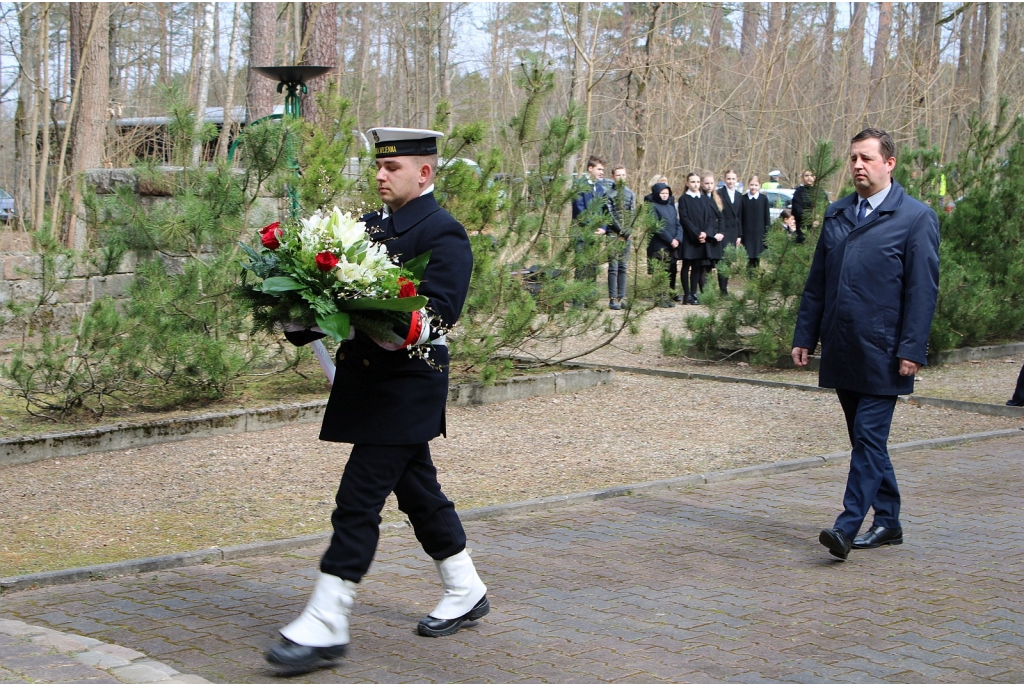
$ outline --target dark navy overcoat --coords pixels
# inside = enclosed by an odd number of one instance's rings
[[[819,338],[822,344],[819,386],[877,395],[896,395],[913,393],[914,376],[899,376],[900,358],[925,365],[928,339],[938,291],[939,261],[939,233],[937,216],[931,208],[906,194],[896,181],[880,206],[860,223],[856,221],[858,194],[852,194],[828,206],[799,310],[793,345],[814,351]]]
[[[415,444],[425,442],[445,432],[445,411],[448,389],[448,348],[443,345],[431,345],[430,357],[437,368],[403,350],[388,352],[356,328],[356,338],[342,343],[338,350],[336,375],[322,424],[320,440],[366,444]],[[438,204],[432,193],[413,199],[397,211],[389,221],[376,212],[363,217],[371,236],[385,245],[389,253],[402,263],[429,251],[431,256],[418,291],[428,298],[428,309],[439,324],[449,328],[457,322],[467,296],[473,265],[471,246],[464,227]]]

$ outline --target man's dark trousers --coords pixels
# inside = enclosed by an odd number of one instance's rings
[[[894,472],[887,449],[887,442],[897,397],[865,394],[837,388],[837,394],[845,415],[852,448],[850,468],[844,499],[844,511],[836,520],[834,527],[840,529],[852,540],[858,533],[869,508],[874,508],[874,525],[890,528],[899,528],[900,497]]]
[[[441,491],[427,442],[413,445],[375,445],[355,444],[345,467],[336,498],[336,508],[332,515],[334,534],[319,566],[322,572],[358,583],[370,567],[379,539],[380,513],[390,492],[395,493],[399,509],[406,514],[424,551],[434,559],[441,560],[461,552],[466,547],[466,536],[454,505]]]

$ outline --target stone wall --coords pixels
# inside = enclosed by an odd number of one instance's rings
[[[134,276],[140,254],[130,252],[110,275],[98,275],[95,267],[82,260],[70,265],[59,265],[58,272],[70,272],[70,278],[60,292],[50,295],[33,325],[51,327],[66,333],[95,300],[106,296],[123,299]],[[14,337],[24,332],[21,322],[10,321],[9,304],[25,304],[37,302],[44,295],[44,284],[41,276],[43,261],[41,256],[34,248],[30,234],[0,228],[0,324],[0,338]],[[133,169],[97,169],[86,172],[86,181],[99,195],[112,194],[120,187],[128,185],[144,204],[168,203],[173,175],[180,172],[180,168],[166,168],[167,182],[161,182],[160,177],[142,183]],[[269,196],[260,196],[249,215],[250,226],[255,229],[282,217],[286,208],[285,199]]]

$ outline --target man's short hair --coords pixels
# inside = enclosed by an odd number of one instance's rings
[[[615,166],[611,169],[611,173],[614,177],[614,175],[620,169],[625,171],[626,167],[625,166],[620,164]]]
[[[884,159],[895,158],[896,154],[896,146],[891,136],[883,130],[876,128],[866,128],[856,135],[851,140],[851,145],[857,142],[868,139],[877,139],[879,142],[880,151]]]
[[[587,164],[587,169],[592,168],[598,165],[606,166],[606,161],[599,157],[595,155],[591,155],[588,159]]]

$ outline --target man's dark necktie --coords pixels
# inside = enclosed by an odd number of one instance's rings
[[[866,214],[869,203],[866,198],[860,201],[859,210],[858,209],[857,219],[858,223],[862,221]]]

